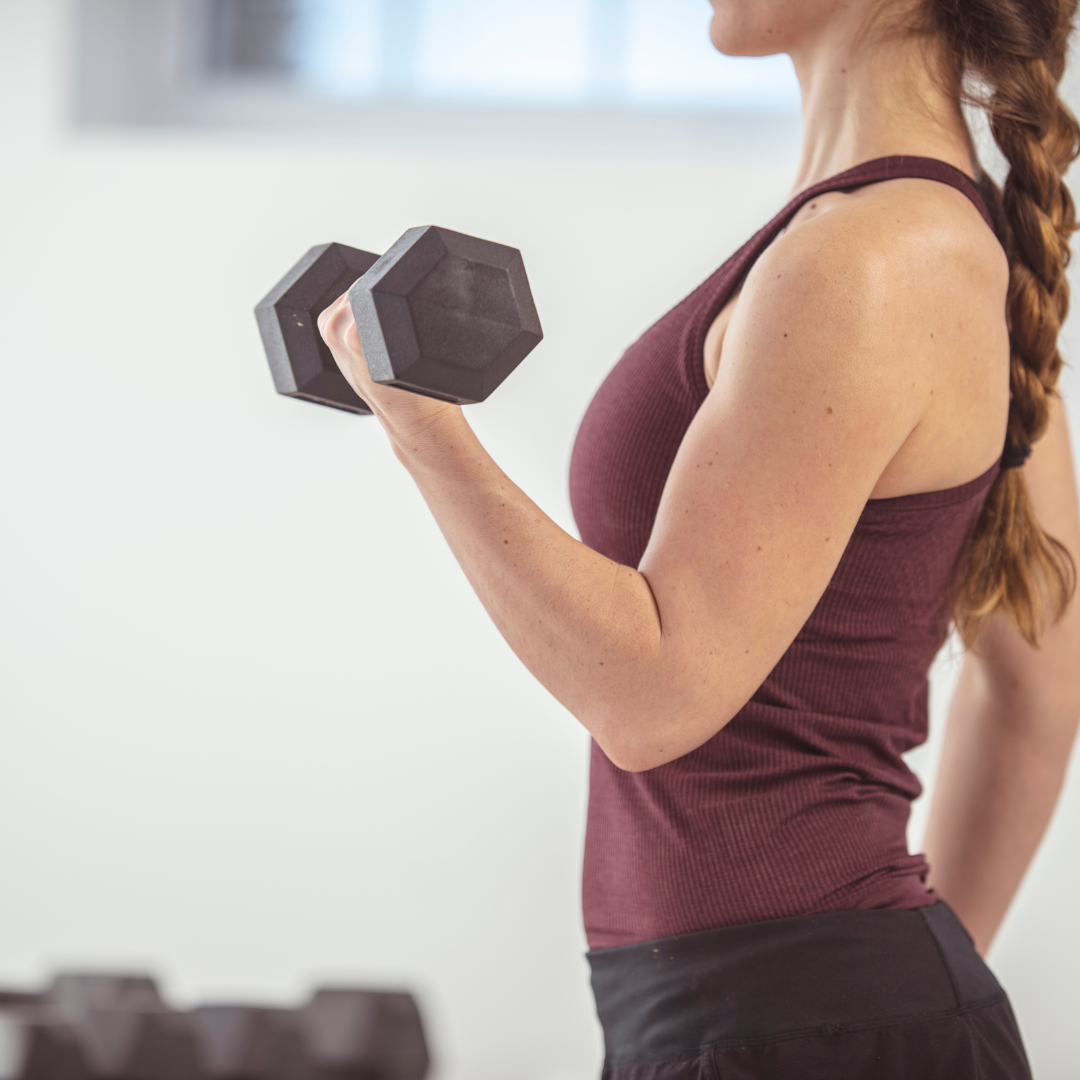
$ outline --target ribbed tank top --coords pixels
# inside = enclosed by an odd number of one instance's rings
[[[911,804],[922,788],[900,756],[927,739],[928,670],[947,633],[949,588],[959,552],[999,467],[967,483],[953,489],[868,502],[826,591],[793,643],[744,708],[712,740],[677,760],[640,774],[621,771],[593,743],[583,881],[584,921],[590,948],[598,949],[742,923],[841,909],[921,907],[937,899],[925,885],[926,858],[908,853],[905,831]],[[570,463],[572,508],[584,543],[622,564],[637,566],[645,551],[663,488],[680,442],[708,392],[703,369],[705,333],[756,259],[809,198],[895,178],[918,177],[947,183],[968,196],[992,228],[991,218],[972,180],[944,162],[918,157],[890,157],[868,162],[804,190],[721,267],[630,347],[597,392],[581,424]]]

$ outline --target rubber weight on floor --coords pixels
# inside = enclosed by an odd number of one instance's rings
[[[201,1064],[208,1080],[312,1080],[313,1075],[296,1014],[293,1010],[225,1004],[200,1006],[187,1014],[198,1047]]]
[[[204,1080],[206,1074],[202,1068],[194,1035],[184,1015],[173,1012],[117,1008],[90,1011],[72,1026],[95,1080]]]
[[[163,1000],[150,976],[77,974],[60,976],[42,993],[0,991],[0,1077],[4,1080],[424,1080],[430,1062],[420,1012],[413,997],[405,992],[343,987],[319,987],[305,1004],[295,1009],[237,1004],[204,1005],[188,1011],[175,1011]]]
[[[90,1011],[99,1009],[158,1011],[166,1008],[155,980],[149,975],[141,973],[117,974],[102,974],[89,972],[61,973],[54,977],[42,998],[54,1012],[69,1020],[79,1020]]]
[[[296,1012],[313,1077],[319,1080],[422,1080],[427,1074],[430,1062],[421,1018],[414,998],[408,993],[330,987],[317,989],[307,1004]]]
[[[115,974],[74,973],[57,975],[43,996],[53,1014],[69,1025],[92,1075],[100,1080],[201,1080],[196,1044],[185,1018],[169,1009],[152,977],[142,974]]]
[[[375,382],[458,404],[484,401],[544,337],[519,250],[434,226],[410,229],[381,257],[337,243],[312,248],[256,307],[256,317],[278,393],[359,413],[371,412],[346,382],[318,332],[317,316],[347,290],[369,370]]]
[[[18,995],[0,994],[0,1074],[7,1080],[92,1080],[89,1066],[71,1028],[51,1015],[38,1002],[12,1000]]]

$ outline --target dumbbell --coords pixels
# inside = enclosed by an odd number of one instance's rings
[[[172,1080],[179,1075],[174,1066],[186,1047],[188,1064],[193,1065],[194,1042],[176,1029],[175,1018],[168,1013],[151,977],[140,975],[63,974],[41,994],[0,992],[0,1075],[7,1080],[101,1080],[118,1077],[146,1080]]]
[[[346,289],[372,381],[456,404],[485,401],[544,337],[519,250],[435,226],[409,229],[382,257],[335,242],[311,248],[256,307],[256,319],[278,393],[362,414],[372,411],[349,386],[319,334],[317,319]]]
[[[148,975],[60,975],[43,994],[0,992],[0,1077],[4,1080],[424,1080],[430,1064],[421,1015],[412,994],[345,987],[320,987],[300,1009],[237,1005],[205,1005],[182,1014],[169,1008]]]
[[[69,973],[57,975],[43,997],[54,1016],[68,1025],[95,1080],[204,1080],[205,1075],[199,1061],[197,1043],[185,1016],[172,1011],[163,999],[153,978],[143,973],[119,974]]]
[[[6,1080],[91,1080],[90,1068],[70,1026],[55,1016],[48,1007],[43,994],[0,992],[0,1075]]]
[[[71,1026],[96,1080],[206,1080],[206,1074],[200,1061],[196,1039],[184,1015],[169,1011],[112,1008],[90,1010]]]
[[[318,1080],[424,1080],[430,1063],[421,1017],[415,999],[407,992],[372,991],[349,987],[324,987],[316,990],[310,999],[296,1014],[314,1077]]]
[[[118,1010],[162,1011],[167,1008],[155,980],[151,975],[140,972],[107,974],[100,973],[67,972],[56,975],[42,997],[42,1001],[60,1016],[69,1021],[78,1021],[90,1011],[99,1009]]]
[[[344,988],[319,988],[305,1006],[296,1010],[236,1005],[203,1005],[186,1014],[199,1048],[201,1062],[208,1080],[423,1080],[430,1064],[421,1017],[411,994]]]
[[[280,1008],[223,1004],[201,1006],[188,1013],[188,1021],[196,1040],[201,1064],[208,1080],[314,1080],[299,1024],[294,1011]]]

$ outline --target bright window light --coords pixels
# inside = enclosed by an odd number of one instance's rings
[[[727,58],[716,51],[708,37],[709,5],[698,0],[634,0],[631,6],[625,62],[625,96],[635,104],[647,106],[707,105],[755,109],[791,110],[798,109],[799,89],[789,57]]]
[[[421,96],[510,102],[520,100],[571,102],[582,99],[589,90],[589,29],[583,0],[428,0],[417,60],[417,91]]]
[[[713,49],[708,37],[709,5],[706,0],[297,0],[291,33],[295,78],[318,93],[346,98],[435,100],[484,105],[546,104],[557,107],[621,106],[637,109],[689,108],[794,111],[798,109],[798,87],[788,58],[724,58]]]
[[[298,0],[294,29],[293,54],[297,79],[311,88],[332,95],[370,97],[380,90],[382,67],[379,48],[381,35],[379,0]]]

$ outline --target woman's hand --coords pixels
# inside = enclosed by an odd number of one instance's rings
[[[422,435],[428,435],[444,426],[453,427],[461,418],[460,407],[420,395],[376,383],[370,377],[347,292],[320,314],[317,327],[342,373],[350,385],[369,407],[391,437],[399,454],[404,444]]]

